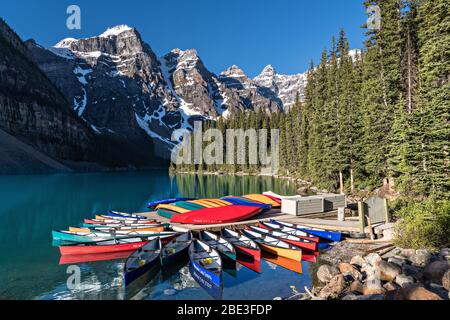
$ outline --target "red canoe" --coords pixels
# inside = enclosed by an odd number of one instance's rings
[[[311,253],[317,252],[317,243],[312,241],[306,240],[298,237],[274,230],[270,230],[263,228],[251,226],[246,226],[245,229],[257,232],[261,234],[269,235],[273,237],[300,248],[306,250],[313,252]]]
[[[275,197],[270,195],[264,194],[263,195],[265,196],[280,204],[282,203],[281,199]]]
[[[260,274],[261,270],[261,249],[254,241],[247,237],[235,231],[226,228],[221,230],[221,236],[229,242],[236,248],[237,258],[237,262],[254,271]]]
[[[132,241],[128,240],[121,240],[101,241],[94,244],[82,244],[63,246],[59,247],[61,255],[79,255],[99,253],[110,253],[114,252],[135,251],[143,246],[149,242],[147,241],[138,240]]]
[[[214,208],[207,208],[176,215],[171,218],[172,223],[190,224],[197,225],[211,225],[235,222],[241,221],[252,217],[260,213],[263,210],[259,207],[235,205],[229,206]]]

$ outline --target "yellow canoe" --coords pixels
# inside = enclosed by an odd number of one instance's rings
[[[156,209],[164,209],[172,211],[180,214],[189,212],[192,210],[188,210],[174,205],[165,204],[161,204],[156,207]]]
[[[259,243],[260,247],[264,250],[270,253],[275,254],[278,256],[290,259],[297,261],[301,261],[302,259],[302,253],[301,249],[294,249],[280,248],[263,244]]]
[[[205,200],[191,200],[193,201],[188,201],[188,202],[200,205],[205,207],[206,208],[214,208],[221,207],[221,206],[215,203]]]
[[[268,197],[264,195],[258,194],[251,194],[243,196],[245,198],[263,203],[272,205],[273,208],[277,208],[281,207],[281,204]]]
[[[219,205],[220,207],[232,205],[232,203],[222,200],[218,199],[202,199],[205,201],[213,203]]]

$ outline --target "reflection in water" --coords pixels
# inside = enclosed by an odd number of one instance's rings
[[[173,179],[175,179],[178,189],[183,196],[190,197],[213,198],[218,198],[230,195],[236,195],[238,196],[253,193],[259,193],[271,190],[277,190],[277,193],[287,195],[295,195],[295,184],[287,180],[282,180],[269,177],[245,176],[224,176],[206,175],[202,176],[190,175],[178,175]]]
[[[0,299],[124,299],[123,272],[124,256],[107,256],[60,257],[58,248],[52,248],[51,229],[65,229],[71,225],[77,225],[85,218],[110,209],[132,212],[145,211],[147,202],[159,199],[183,196],[196,197],[219,197],[232,194],[237,195],[262,192],[267,190],[290,195],[295,193],[295,185],[286,181],[263,177],[230,177],[208,176],[199,177],[187,175],[171,177],[164,171],[151,171],[147,172],[131,172],[59,175],[19,176],[0,176],[0,256]],[[292,283],[300,287],[306,282],[311,281],[309,277],[302,278],[289,271],[280,268],[273,273],[266,262],[261,262],[261,274],[256,273],[247,268],[236,267],[235,277],[224,272],[224,299],[271,299],[276,296],[284,296],[290,293],[289,287]],[[190,274],[186,262],[167,273],[161,272],[150,284],[146,285],[133,299],[210,299],[209,295],[200,287]],[[81,286],[72,290],[67,287],[68,269],[73,263],[81,268]],[[102,261],[106,259],[116,259],[111,261]],[[277,282],[271,281],[276,276]]]
[[[271,267],[275,270],[276,270],[276,266],[280,266],[286,269],[296,273],[302,274],[302,263],[298,261],[279,256],[273,255],[263,252],[262,258],[266,260],[268,263],[272,264]]]
[[[219,286],[209,281],[206,277],[201,274],[203,273],[198,272],[191,262],[190,264],[189,262],[189,270],[193,278],[195,279],[202,289],[206,291],[210,296],[217,300],[221,300],[222,298],[223,290],[223,286],[221,282],[220,286]]]
[[[240,252],[242,251],[237,251],[237,262],[251,270],[257,273],[260,273],[261,271],[261,265],[260,261],[255,260],[254,257],[251,256],[247,254]]]
[[[103,261],[110,261],[127,259],[133,252],[132,250],[127,252],[123,252],[101,253],[92,254],[78,255],[61,255],[59,262],[60,265],[75,264]]]

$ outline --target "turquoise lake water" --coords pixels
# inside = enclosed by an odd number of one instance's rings
[[[197,284],[190,274],[187,265],[182,267],[171,276],[163,279],[159,273],[150,283],[137,288],[132,294],[123,292],[123,260],[83,263],[77,265],[81,271],[81,286],[70,290],[67,285],[69,265],[60,265],[60,255],[58,249],[52,246],[51,230],[77,226],[84,219],[111,209],[129,212],[148,211],[145,206],[148,201],[178,196],[191,197],[220,197],[226,195],[239,195],[270,190],[287,195],[295,194],[295,187],[291,182],[265,177],[254,177],[182,176],[170,177],[166,171],[151,171],[147,172],[25,176],[0,176],[0,299],[161,299],[165,300],[178,299],[213,299],[210,295]],[[310,270],[314,265],[305,262],[301,263],[302,275],[270,262],[263,261],[260,275],[239,265],[235,275],[223,273],[222,299],[270,299],[289,296],[293,293],[291,285],[303,292],[303,287],[311,285]]]

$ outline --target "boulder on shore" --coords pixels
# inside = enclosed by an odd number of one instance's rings
[[[399,286],[403,288],[408,286],[414,284],[414,278],[410,276],[407,276],[403,274],[399,274],[395,279],[395,283],[399,285]]]
[[[442,279],[445,274],[450,268],[450,262],[440,260],[442,261],[436,261],[429,264],[425,267],[423,275],[424,280],[439,284],[442,284]]]
[[[318,270],[317,273],[317,277],[319,281],[325,284],[328,284],[331,280],[334,277],[340,273],[338,268],[334,266],[328,265],[321,265]]]
[[[395,295],[395,300],[443,300],[441,297],[434,293],[428,290],[423,287],[413,285],[403,288],[399,289]]]
[[[351,294],[347,294],[342,300],[350,300],[355,301],[360,300],[358,301],[377,300],[385,300],[385,295],[383,294],[364,295],[357,295],[350,293]]]
[[[338,266],[339,271],[345,276],[350,276],[354,279],[352,280],[358,280],[362,278],[361,274],[352,264],[346,263],[340,263]]]
[[[447,271],[442,278],[442,284],[444,288],[448,291],[450,291],[450,270],[447,270]]]
[[[406,264],[402,266],[402,272],[407,276],[411,276],[417,280],[419,280],[423,277],[422,276],[420,269],[411,265]]]
[[[319,294],[319,298],[330,299],[337,298],[345,288],[345,280],[343,275],[339,274],[332,278],[330,282],[321,290]]]
[[[364,257],[365,261],[370,265],[372,266],[376,266],[382,259],[379,255],[375,253],[372,253]]]
[[[351,265],[356,265],[354,266],[362,267],[366,261],[365,261],[363,257],[359,255],[352,257],[351,261],[350,262]]]
[[[410,257],[416,254],[416,251],[413,249],[400,249],[401,251],[401,255],[409,258]]]
[[[417,267],[424,268],[429,262],[431,258],[431,254],[427,251],[425,250],[417,250],[417,253],[409,257],[410,262],[411,260],[412,265]]]
[[[383,284],[383,288],[387,290],[385,291],[392,292],[390,291],[395,291],[399,289],[399,286],[396,284],[392,282],[387,282],[384,286]]]
[[[406,258],[400,258],[399,256],[395,256],[393,257],[392,257],[387,260],[388,262],[396,265],[400,267],[401,267],[406,264],[407,264],[407,262]]]
[[[388,262],[382,260],[378,263],[377,267],[379,272],[380,278],[380,280],[385,281],[394,281],[397,276],[401,273],[401,269],[398,266]]]
[[[363,294],[366,295],[378,295],[382,294],[384,295],[386,291],[386,289],[381,286],[381,283],[377,284],[371,284],[370,282],[366,282],[363,286]]]
[[[350,285],[349,290],[351,292],[355,292],[361,294],[363,294],[364,290],[364,286],[362,282],[358,280],[356,280]]]

